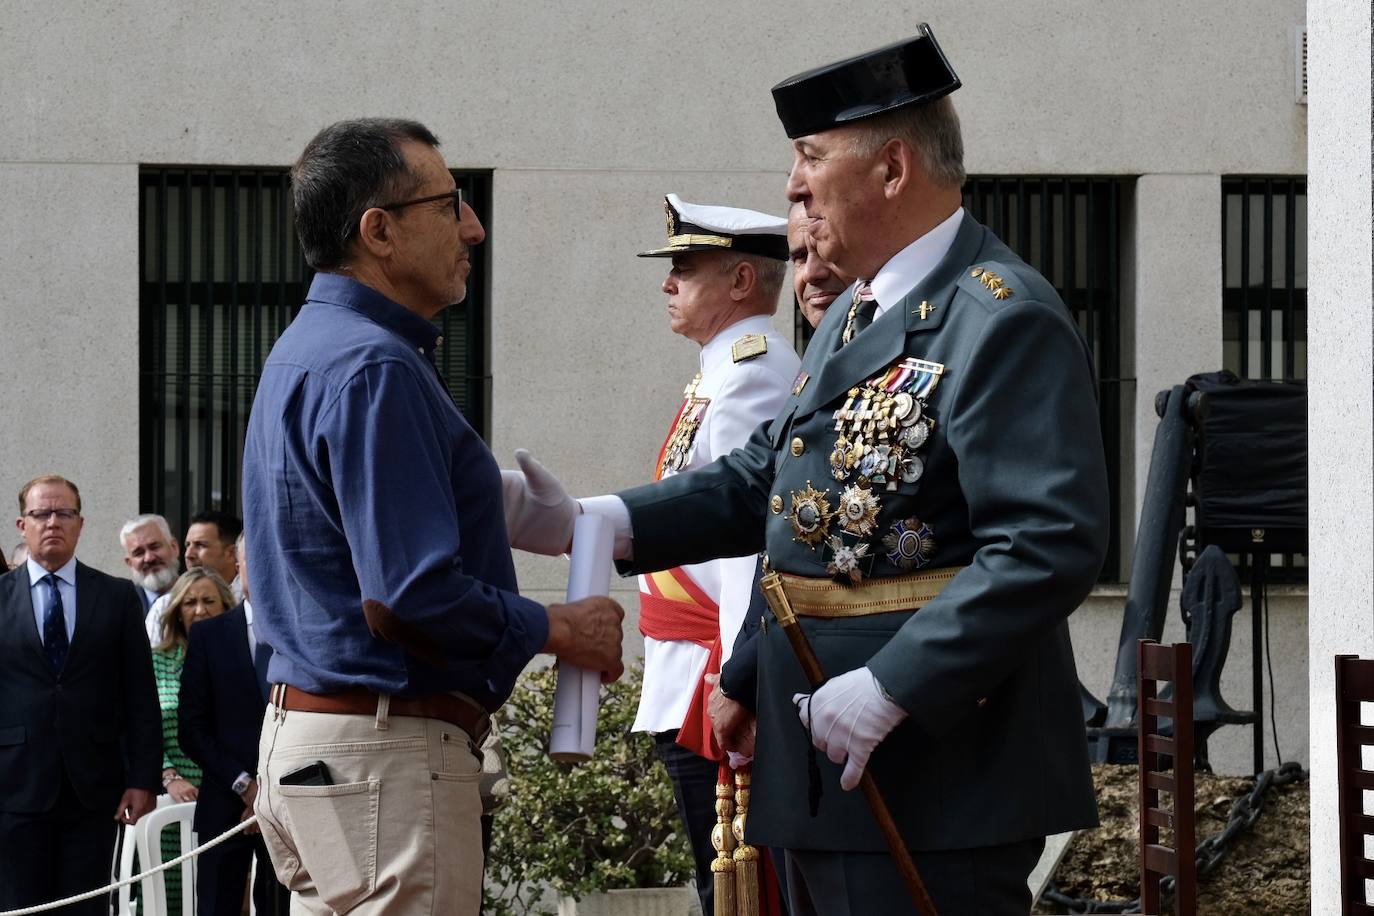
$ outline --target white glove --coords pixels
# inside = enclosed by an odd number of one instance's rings
[[[515,456],[521,471],[502,470],[503,500],[509,541],[512,547],[539,554],[558,555],[566,552],[571,544],[576,517],[581,512],[577,502],[570,497],[560,481],[524,449],[516,449]]]
[[[876,677],[866,666],[832,678],[813,694],[794,693],[792,701],[798,705],[799,717],[811,733],[814,744],[833,762],[846,764],[839,784],[847,792],[857,786],[873,750],[908,714],[903,708],[884,697]]]

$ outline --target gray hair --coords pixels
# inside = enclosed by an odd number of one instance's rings
[[[896,139],[906,144],[920,161],[931,181],[941,187],[957,189],[962,187],[966,179],[963,161],[963,144],[959,120],[950,97],[946,96],[931,103],[908,106],[865,119],[854,125],[853,152],[860,156],[874,156],[889,140]]]
[[[167,520],[163,516],[156,514],[145,514],[126,521],[120,529],[119,538],[121,546],[127,550],[126,541],[134,531],[150,523],[156,524],[163,536],[170,542],[174,539]]]
[[[761,255],[747,254],[734,252],[720,259],[720,269],[722,273],[729,273],[739,264],[746,261],[754,267],[760,297],[771,305],[770,312],[775,312],[778,300],[786,274],[787,262]]]

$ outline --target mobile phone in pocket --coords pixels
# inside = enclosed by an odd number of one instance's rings
[[[277,781],[281,785],[306,786],[328,786],[334,784],[328,769],[324,762],[317,760],[286,773]]]

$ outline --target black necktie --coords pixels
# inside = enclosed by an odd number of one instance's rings
[[[64,607],[56,575],[50,574],[42,579],[50,588],[50,600],[44,619],[43,630],[44,650],[55,673],[60,673],[64,665],[69,650],[69,642],[66,630]]]

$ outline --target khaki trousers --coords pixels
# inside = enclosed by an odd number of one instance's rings
[[[447,914],[479,916],[483,862],[480,826],[480,753],[465,731],[440,720],[388,715],[389,698],[382,697],[376,716],[282,711],[268,705],[261,734],[259,788],[255,809],[276,875],[292,893],[292,914]],[[334,784],[326,786],[280,785],[281,776],[317,760],[325,763]]]

